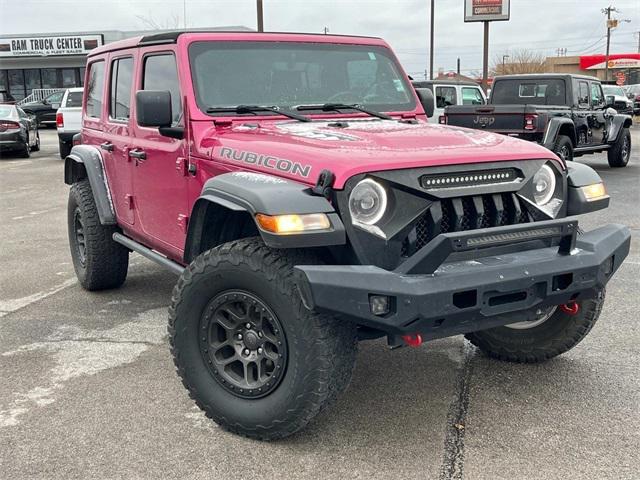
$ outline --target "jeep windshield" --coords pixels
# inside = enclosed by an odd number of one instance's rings
[[[502,79],[494,82],[490,103],[494,104],[545,105],[566,105],[566,92],[564,80],[560,79]]]
[[[216,115],[242,115],[234,108],[243,105],[271,106],[284,110],[295,110],[297,106],[318,106],[317,113],[337,112],[344,113],[337,109],[323,110],[323,106],[330,104],[354,105],[374,111],[413,111],[416,106],[414,95],[399,66],[389,50],[385,47],[362,45],[279,42],[225,42],[204,41],[191,43],[189,50],[192,78],[198,106],[201,110]],[[265,109],[264,114],[279,114]]]

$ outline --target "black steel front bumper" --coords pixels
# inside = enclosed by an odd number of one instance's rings
[[[310,309],[328,312],[395,336],[419,332],[425,340],[492,328],[522,320],[522,311],[563,304],[592,296],[606,284],[628,254],[630,246],[630,232],[625,226],[609,225],[577,236],[578,224],[577,220],[555,220],[518,225],[444,234],[437,237],[392,272],[374,266],[332,265],[296,266],[297,283],[305,305]],[[381,295],[389,297],[390,312],[380,317],[371,313],[370,298]]]

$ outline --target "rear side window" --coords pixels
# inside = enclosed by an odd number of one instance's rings
[[[173,122],[175,126],[179,121],[182,114],[182,105],[175,57],[171,54],[160,54],[146,57],[144,61],[143,90],[152,90],[169,91],[171,95]]]
[[[456,89],[455,87],[442,87],[438,86],[440,87],[436,87],[436,108],[445,108],[446,106],[455,105],[457,104]]]
[[[77,107],[82,107],[83,93],[82,91],[76,91],[74,92],[70,92],[68,93],[64,107],[70,108]]]
[[[589,92],[588,83],[585,81],[580,81],[578,91],[578,102],[579,106],[584,107],[589,107]]]
[[[133,58],[131,57],[117,59],[112,62],[111,73],[110,98],[110,117],[116,120],[128,120],[130,115],[130,109],[131,95],[133,76]]]
[[[102,110],[102,103],[104,87],[104,61],[100,61],[91,64],[89,73],[87,89],[86,114],[91,117],[100,118]]]
[[[472,87],[462,87],[462,105],[480,105],[484,104],[484,99],[479,89]]]

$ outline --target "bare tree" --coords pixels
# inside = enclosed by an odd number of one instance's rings
[[[146,29],[151,30],[166,30],[177,29],[181,27],[182,22],[180,16],[176,14],[173,14],[168,18],[163,21],[155,21],[151,13],[146,16],[140,15],[136,15],[136,18],[141,21]]]
[[[511,74],[544,73],[546,70],[546,58],[541,54],[525,49],[516,50],[510,51],[508,55],[498,55],[494,58],[490,72],[491,76],[500,75]]]

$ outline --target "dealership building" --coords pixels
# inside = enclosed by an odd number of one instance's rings
[[[113,31],[10,35],[0,37],[0,90],[7,90],[16,100],[20,100],[31,94],[34,89],[64,88],[83,86],[86,57],[90,51],[99,46],[127,38],[154,33],[162,33],[161,29],[152,31]],[[241,26],[227,26],[200,29],[208,31],[250,31],[251,29]]]

